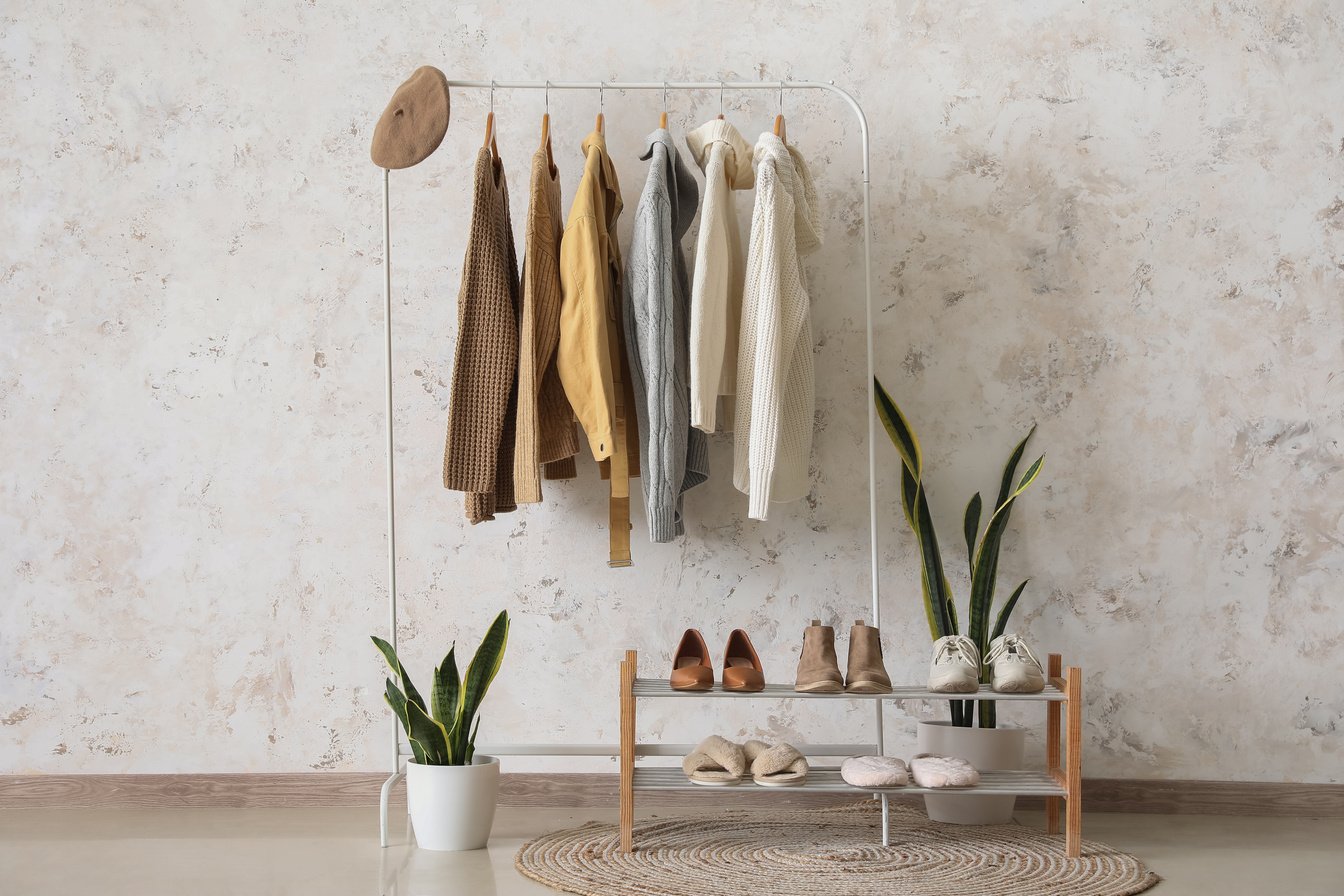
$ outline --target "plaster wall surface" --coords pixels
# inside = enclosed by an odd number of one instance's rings
[[[1001,595],[1029,576],[1016,625],[1038,647],[1086,667],[1086,762],[1089,775],[1339,782],[1344,751],[1344,693],[1340,693],[1344,330],[1344,11],[1337,2],[712,3],[459,3],[436,6],[345,0],[245,4],[114,0],[102,3],[7,3],[0,28],[0,773],[364,770],[386,766],[391,723],[369,634],[385,631],[380,173],[367,158],[372,125],[400,79],[427,62],[458,78],[833,79],[859,96],[871,123],[877,371],[920,431],[952,586],[966,605],[960,511],[976,489],[994,493],[1003,457],[1033,422],[1046,470],[1018,507],[1003,558]],[[509,655],[483,710],[482,741],[617,742],[616,661],[627,646],[641,650],[643,675],[661,675],[684,627],[699,626],[717,652],[734,626],[750,631],[773,681],[791,681],[803,626],[820,616],[844,633],[869,605],[859,131],[844,105],[827,94],[785,94],[790,139],[810,162],[824,203],[824,247],[809,260],[819,388],[811,495],[754,523],[730,483],[731,440],[714,438],[711,480],[686,498],[687,537],[651,546],[636,508],[633,569],[606,569],[605,491],[590,460],[575,483],[546,484],[545,503],[473,529],[439,479],[472,165],[489,97],[461,90],[444,145],[421,166],[393,173],[395,386],[403,652],[422,681],[453,640],[468,653],[500,607],[514,615]],[[644,707],[645,737],[692,742],[709,733],[799,740],[872,739],[870,704],[679,702]],[[929,655],[912,540],[898,509],[895,450],[880,442],[882,629],[892,678],[919,682]],[[659,95],[607,91],[604,112],[630,218],[645,176],[641,140],[656,125]],[[519,233],[543,96],[500,91],[494,98]],[[597,93],[552,93],[550,106],[566,207],[573,194]],[[726,93],[725,114],[750,140],[771,125],[778,97]],[[669,97],[675,136],[719,113],[717,90]],[[886,713],[891,750],[909,752],[914,724],[898,709]],[[574,759],[541,767],[615,769]],[[1042,711],[1003,712],[1036,726]]]

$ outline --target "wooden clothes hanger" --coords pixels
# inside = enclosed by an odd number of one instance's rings
[[[783,87],[782,81],[780,85],[779,102],[779,111],[774,120],[773,132],[782,142],[787,142],[785,117],[782,113]]]
[[[660,113],[659,124],[659,129],[666,129],[668,126],[668,115],[666,110],[667,106],[667,83],[664,81],[663,92],[663,100],[662,107],[663,111]]]
[[[599,112],[596,117],[595,126],[595,131],[599,134],[605,136],[604,122],[604,115],[601,110],[604,109],[604,84],[600,81],[599,92]]]
[[[490,106],[490,110],[487,116],[485,138],[483,144],[483,148],[489,149],[493,158],[497,159],[499,155],[496,139],[494,104],[494,81],[491,82]]]
[[[725,117],[724,112],[724,86],[722,80],[720,83],[720,112],[717,117],[718,120],[724,120]]]
[[[545,104],[546,110],[543,115],[542,120],[541,147],[545,150],[549,172],[554,176],[557,170],[553,158],[552,145],[550,133],[549,102],[549,80],[546,85]]]
[[[486,131],[483,144],[483,148],[489,149],[493,156],[498,157],[498,151],[495,133],[495,122],[494,111],[488,113],[486,125]]]

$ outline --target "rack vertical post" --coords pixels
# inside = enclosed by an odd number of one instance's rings
[[[1057,777],[1061,771],[1061,760],[1060,741],[1061,727],[1060,706],[1056,703],[1049,703],[1047,708],[1046,744],[1047,760],[1047,768],[1052,777]],[[1046,797],[1046,832],[1057,835],[1060,831],[1060,799],[1056,797]],[[1060,677],[1062,673],[1062,655],[1052,652],[1048,657],[1047,668],[1048,679],[1052,681]]]
[[[1081,850],[1082,800],[1081,757],[1082,743],[1082,673],[1080,667],[1070,666],[1066,675],[1066,715],[1067,735],[1065,755],[1066,769],[1066,855],[1071,858],[1079,858]]]
[[[626,651],[624,660],[620,663],[620,703],[619,812],[620,846],[622,852],[629,853],[632,849],[634,806],[633,782],[635,751],[635,702],[633,687],[637,671],[637,652],[632,649]]]

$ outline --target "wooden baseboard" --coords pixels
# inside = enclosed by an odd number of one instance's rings
[[[352,807],[375,806],[387,773],[356,773],[125,775],[0,775],[0,809],[43,808],[217,808]],[[1314,817],[1344,817],[1344,784],[1308,784],[1182,780],[1084,779],[1084,811],[1142,813]],[[614,807],[618,804],[616,774],[551,774],[521,773],[503,775],[499,805],[547,807]],[[638,794],[638,806],[694,805],[751,807],[831,805],[853,801],[853,796],[842,794],[760,792],[753,787],[738,790],[690,791],[656,791]],[[1043,804],[1039,798],[1019,798],[1020,808],[1040,808]],[[394,801],[404,803],[404,786],[394,789]]]

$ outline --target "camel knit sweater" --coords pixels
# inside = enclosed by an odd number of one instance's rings
[[[691,299],[689,346],[690,365],[691,422],[697,429],[712,433],[720,426],[727,428],[733,426],[733,396],[736,391],[739,335],[744,271],[745,267],[733,190],[749,190],[753,185],[752,150],[736,129],[726,121],[714,119],[687,134],[686,145],[705,176],[705,194],[697,240]],[[718,413],[720,396],[723,400],[722,414]]]
[[[544,149],[537,150],[532,159],[529,207],[526,224],[520,326],[516,444],[513,475],[517,503],[536,503],[542,500],[540,468],[544,466],[547,479],[567,479],[576,477],[575,454],[579,451],[573,412],[566,397],[556,367],[561,299],[559,260],[563,221],[559,180]]]
[[[749,517],[766,520],[771,501],[793,501],[807,495],[815,402],[810,301],[801,256],[820,246],[820,215],[813,180],[800,154],[768,131],[760,136],[754,152],[757,188],[749,245],[740,338],[734,452],[734,486],[749,494]]]
[[[472,524],[493,519],[495,513],[516,510],[513,486],[514,425],[517,391],[518,330],[517,325],[519,283],[509,210],[508,191],[502,163],[483,147],[477,157],[471,228],[463,265],[458,304],[458,327],[443,467],[444,487],[466,492],[466,515]]]
[[[648,148],[641,158],[652,162],[636,211],[624,278],[624,323],[643,459],[642,483],[651,541],[664,544],[683,534],[682,493],[706,480],[708,473],[707,435],[690,426],[688,341],[689,281],[682,241],[695,216],[698,196],[695,180],[680,158],[666,129],[658,129],[647,138]]]

